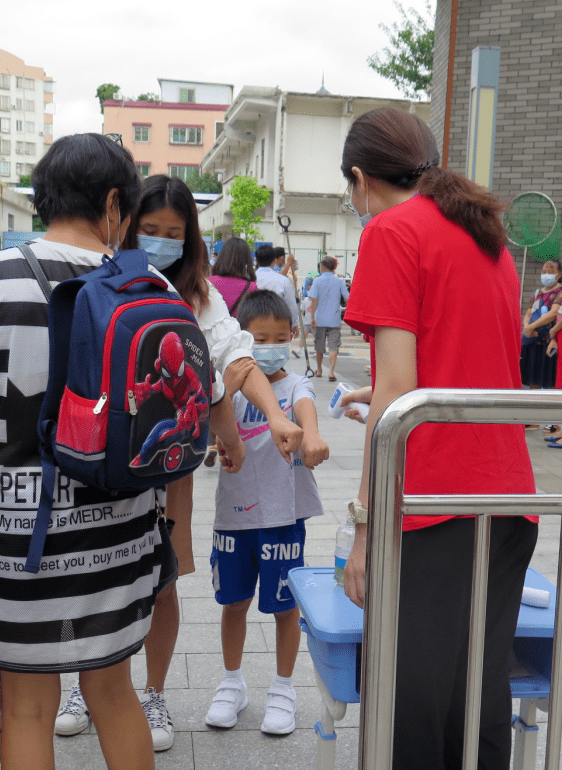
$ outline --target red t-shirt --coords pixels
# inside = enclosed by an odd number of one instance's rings
[[[462,388],[521,389],[519,364],[521,337],[519,302],[520,285],[513,259],[505,247],[496,263],[479,249],[471,236],[458,225],[445,218],[436,203],[420,194],[403,203],[389,209],[372,219],[363,232],[359,248],[359,256],[344,320],[355,329],[373,336],[377,326],[399,328],[415,333],[417,342],[417,380],[419,388]],[[534,478],[522,425],[425,424],[416,428],[409,437],[406,451],[405,494],[514,494],[535,493]],[[410,530],[438,523],[453,517],[406,516],[403,529]]]

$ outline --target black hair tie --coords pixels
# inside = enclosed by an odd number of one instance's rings
[[[409,173],[413,177],[420,177],[425,170],[426,170],[432,165],[430,161],[428,161],[428,162],[420,164],[416,169]]]

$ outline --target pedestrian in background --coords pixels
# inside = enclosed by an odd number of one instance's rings
[[[244,240],[233,236],[225,242],[213,267],[212,275],[209,280],[223,297],[231,316],[236,317],[240,303],[248,292],[257,290],[256,277],[252,261],[252,256],[250,248]]]
[[[295,292],[290,280],[285,276],[275,272],[274,268],[276,256],[274,248],[264,243],[257,248],[255,253],[257,266],[256,275],[256,282],[259,289],[267,289],[273,291],[280,296],[286,303],[291,311],[292,319],[292,332],[294,338],[298,334],[299,328],[299,314],[295,296]]]
[[[345,591],[355,604],[364,605],[366,523],[372,430],[376,421],[390,401],[417,388],[466,388],[521,389],[519,358],[521,341],[518,276],[500,217],[501,206],[489,191],[440,166],[435,141],[427,125],[415,116],[393,108],[379,108],[356,119],[345,141],[342,170],[351,187],[351,201],[364,227],[345,321],[355,328],[374,337],[377,365],[375,386],[350,394],[346,401],[361,400],[370,404],[361,487],[349,507],[357,523],[355,541],[346,566]],[[462,764],[474,533],[474,517],[435,516],[405,516],[402,543],[398,637],[393,770],[461,770]],[[406,494],[533,494],[536,488],[522,425],[423,424],[408,437],[404,489]],[[512,716],[509,665],[526,571],[537,537],[537,517],[499,517],[492,518],[478,767],[482,770],[509,770]],[[467,324],[467,307],[478,322]]]
[[[311,299],[311,325],[315,332],[315,347],[317,363],[316,377],[322,377],[323,356],[326,352],[326,340],[328,345],[330,365],[329,370],[329,381],[336,381],[335,368],[338,352],[341,345],[341,305],[347,301],[349,294],[344,281],[335,275],[337,261],[331,257],[324,257],[319,264],[320,275],[314,281],[307,294]]]

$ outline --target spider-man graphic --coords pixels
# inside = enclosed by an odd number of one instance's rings
[[[164,464],[167,471],[177,470],[183,458],[183,446],[201,435],[200,421],[209,417],[209,405],[201,384],[194,369],[186,363],[183,345],[177,333],[169,331],[161,340],[154,368],[161,378],[155,382],[151,382],[152,374],[148,374],[143,382],[135,383],[134,394],[137,408],[154,395],[160,393],[171,402],[176,410],[176,419],[163,420],[156,424],[145,440],[139,453],[130,464],[131,468],[148,465],[158,452],[169,449],[164,458]]]

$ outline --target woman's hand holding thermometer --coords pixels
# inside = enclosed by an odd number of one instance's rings
[[[328,413],[335,419],[339,419],[344,414],[350,418],[362,423],[367,421],[372,393],[371,387],[356,390],[348,383],[339,382],[336,388],[328,408]]]

